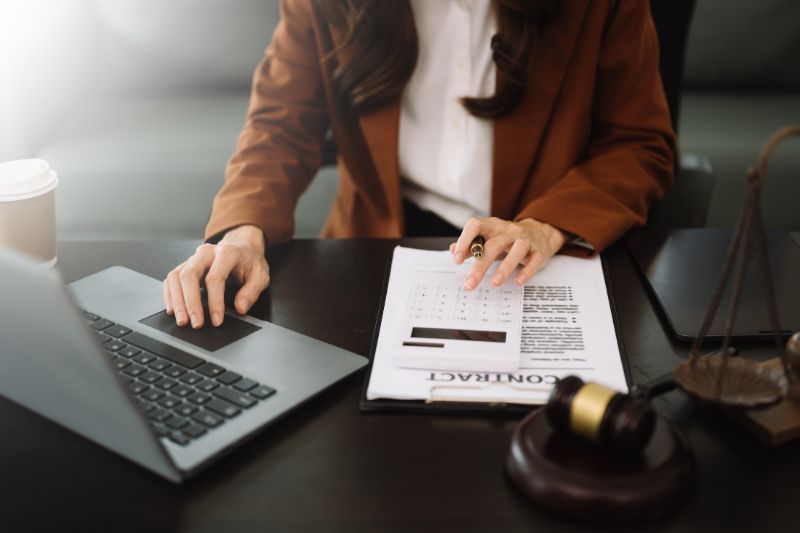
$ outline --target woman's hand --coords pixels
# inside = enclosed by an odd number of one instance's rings
[[[256,226],[244,225],[229,231],[217,245],[204,244],[197,248],[195,254],[171,271],[163,283],[163,297],[167,314],[175,316],[177,325],[182,326],[190,323],[195,330],[204,326],[204,314],[200,292],[200,280],[204,278],[207,291],[208,306],[212,324],[216,327],[223,323],[225,306],[224,302],[225,280],[233,273],[242,285],[235,296],[234,305],[237,312],[244,315],[270,283],[269,267],[264,256],[265,248],[265,240],[262,230]]]
[[[518,284],[524,284],[550,260],[566,242],[566,235],[561,231],[548,224],[531,219],[524,219],[516,223],[492,217],[490,218],[471,218],[465,225],[457,242],[449,246],[455,262],[460,265],[471,255],[470,246],[474,238],[480,235],[485,238],[484,251],[481,260],[476,261],[464,282],[464,286],[471,291],[478,286],[494,260],[505,253],[505,258],[490,280],[494,286],[499,286],[511,276],[518,265],[523,265],[514,280]]]

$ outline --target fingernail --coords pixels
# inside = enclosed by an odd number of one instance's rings
[[[185,323],[185,317],[184,313],[180,311],[175,311],[176,321],[179,326],[183,326]]]
[[[193,313],[190,316],[191,323],[193,328],[199,327],[198,326],[199,324],[197,316]]]
[[[500,272],[499,272],[495,274],[495,275],[492,279],[492,283],[495,285],[499,285],[503,282],[504,278],[504,275]]]
[[[457,263],[461,263],[464,259],[464,254],[462,251],[458,251],[455,255],[455,262]]]
[[[470,277],[467,277],[464,283],[465,287],[470,290],[474,289],[476,285],[476,281],[474,277],[472,276],[468,276]]]
[[[523,284],[524,282],[524,278],[522,276],[518,276],[520,277],[517,277],[515,281],[516,281],[517,284]]]
[[[247,300],[243,299],[242,298],[239,305],[241,309],[243,309],[242,315],[243,314],[249,309],[249,303]]]
[[[211,315],[212,324],[215,326],[219,326],[221,322],[220,318],[220,314],[217,312],[213,312]]]

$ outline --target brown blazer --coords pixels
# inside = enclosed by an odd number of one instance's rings
[[[491,215],[516,220],[531,217],[582,237],[600,251],[632,227],[645,222],[649,206],[663,195],[671,181],[675,140],[659,75],[657,42],[647,0],[563,0],[561,12],[542,31],[522,101],[512,114],[495,121]],[[330,237],[401,237],[403,220],[398,159],[399,100],[377,111],[349,120],[344,111],[332,105],[331,78],[320,60],[324,39],[310,0],[282,0],[281,21],[255,74],[247,120],[227,169],[226,180],[215,199],[206,234],[207,239],[239,225],[252,224],[262,228],[270,244],[286,241],[293,235],[295,204],[320,166],[322,140],[331,126],[339,152],[339,188],[321,236]],[[358,152],[358,143],[351,131],[359,124],[372,159]]]

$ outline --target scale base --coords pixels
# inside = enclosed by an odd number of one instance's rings
[[[728,414],[745,428],[754,434],[766,445],[772,447],[778,447],[787,442],[800,438],[800,383],[795,383],[790,386],[788,395],[777,404],[761,409],[728,409],[724,411]],[[779,357],[763,362],[764,366],[775,371],[782,371],[782,362]]]

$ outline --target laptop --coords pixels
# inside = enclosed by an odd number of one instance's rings
[[[63,287],[56,271],[48,270],[15,253],[0,248],[0,394],[64,426],[175,483],[182,482],[316,394],[366,365],[366,358],[250,316],[227,314],[222,327],[195,331],[178,327],[163,311],[161,282],[123,267],[113,267]]]
[[[694,228],[669,230],[644,229],[634,233],[627,239],[627,244],[636,263],[670,328],[676,338],[689,341],[696,338],[707,311],[712,294],[716,287],[734,231],[728,228]],[[800,329],[800,247],[788,232],[778,229],[766,230],[766,243],[782,335],[787,337]],[[773,333],[766,306],[766,297],[758,269],[755,250],[751,249],[732,337],[740,340],[772,338]],[[707,337],[710,341],[724,337],[726,321],[729,313],[734,279],[732,274]]]

